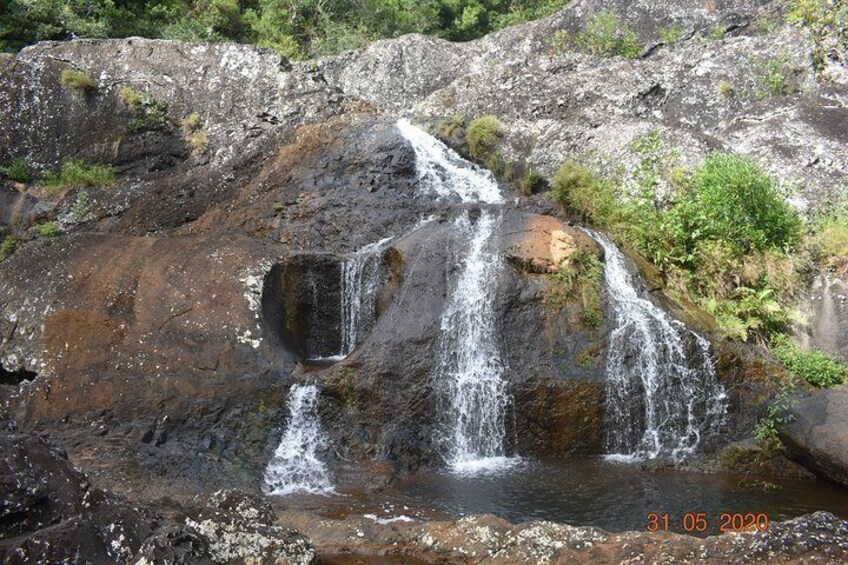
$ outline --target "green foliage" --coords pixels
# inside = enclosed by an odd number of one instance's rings
[[[128,130],[133,133],[160,130],[165,126],[167,106],[167,102],[156,100],[150,91],[140,92],[127,85],[123,85],[120,90],[120,97],[131,113],[132,117],[128,125]]]
[[[61,72],[60,79],[62,86],[70,90],[86,94],[97,90],[97,85],[86,72],[70,68],[66,68]]]
[[[790,382],[780,384],[780,389],[770,403],[765,416],[759,421],[754,430],[754,437],[765,452],[771,454],[778,453],[783,448],[777,432],[778,426],[792,422],[793,417],[787,413],[797,402],[791,394],[796,383]]]
[[[797,69],[793,58],[784,50],[775,56],[766,58],[752,59],[750,65],[756,86],[755,95],[757,99],[765,99],[773,97],[795,94],[800,90],[796,77]]]
[[[582,310],[580,314],[581,321],[588,327],[595,328],[601,324],[603,317],[601,294],[603,283],[603,265],[595,254],[587,251],[577,251],[559,266],[556,277],[560,285],[553,294],[549,296],[548,302],[554,304],[561,304],[571,299],[577,298],[582,306]]]
[[[300,59],[355,48],[375,39],[398,36],[407,33],[422,33],[460,41],[473,39],[506,26],[546,16],[567,4],[566,0],[325,0],[159,0],[148,2],[129,2],[109,0],[5,0],[0,16],[0,49],[13,50],[40,40],[76,37],[121,37],[136,36],[197,41],[235,40],[275,49],[287,57]]]
[[[54,221],[44,221],[36,226],[36,230],[37,230],[41,237],[48,238],[56,237],[61,234],[61,229],[59,225]]]
[[[792,249],[799,242],[801,235],[801,221],[785,201],[774,180],[757,164],[746,158],[730,154],[714,153],[693,173],[690,184],[676,195],[669,209],[661,213],[642,209],[638,215],[642,217],[637,234],[638,245],[654,263],[660,266],[674,265],[694,270],[698,263],[702,243],[706,241],[720,241],[740,254],[771,249]]]
[[[845,268],[848,263],[848,215],[841,217],[837,217],[827,220],[818,231],[815,236],[815,240],[824,266],[830,269],[839,271]]]
[[[662,41],[668,45],[673,45],[681,39],[685,30],[683,26],[678,22],[674,22],[668,26],[660,29],[659,34]]]
[[[552,191],[554,199],[558,202],[568,211],[583,221],[602,228],[610,226],[619,210],[618,200],[611,184],[601,178],[588,168],[568,159],[562,165],[555,175],[552,181]]]
[[[20,239],[14,236],[9,235],[4,238],[0,244],[0,261],[4,260],[14,252],[20,243]]]
[[[642,48],[635,33],[626,22],[622,22],[617,15],[609,11],[602,11],[588,24],[584,30],[571,37],[559,35],[555,41],[564,45],[568,43],[574,46],[577,50],[592,54],[606,57],[621,56],[628,58],[636,58],[641,54]]]
[[[770,351],[781,363],[795,375],[818,387],[828,387],[843,384],[848,378],[848,364],[842,359],[817,349],[807,350],[802,350],[784,335],[777,335],[771,341]]]
[[[530,168],[520,178],[517,186],[520,193],[525,196],[529,196],[543,189],[545,185],[545,179],[540,174]]]
[[[445,139],[451,139],[456,133],[463,132],[466,125],[466,121],[464,116],[458,114],[451,117],[440,120],[438,127],[438,135]]]
[[[47,173],[39,184],[47,190],[48,196],[53,195],[63,189],[86,186],[97,187],[107,187],[113,185],[115,178],[115,171],[113,167],[97,164],[87,164],[78,160],[67,160],[62,163],[61,169],[57,172]]]
[[[0,176],[4,177],[17,182],[26,183],[31,180],[31,176],[29,172],[29,167],[25,159],[21,158],[17,158],[11,162],[8,166],[0,166]]]
[[[789,0],[789,8],[786,21],[808,28],[813,37],[816,45],[813,54],[814,65],[821,70],[827,57],[844,63],[848,58],[848,4],[843,0]]]
[[[762,342],[774,335],[787,331],[790,325],[798,317],[795,313],[781,305],[777,299],[774,290],[767,285],[760,288],[738,287],[727,300],[709,300],[706,304],[707,310],[714,315],[720,330],[725,338],[746,341],[757,338]]]
[[[496,116],[488,115],[476,119],[470,122],[467,129],[466,138],[470,155],[476,159],[487,159],[496,154],[497,148],[503,133],[503,126]]]
[[[732,83],[726,80],[723,80],[718,83],[718,87],[717,87],[719,94],[726,98],[729,98],[733,96],[735,92],[735,89]]]
[[[88,193],[84,190],[79,192],[75,201],[70,210],[71,215],[77,223],[81,223],[86,219],[90,211],[90,202]]]
[[[712,26],[708,31],[708,38],[715,40],[720,40],[724,38],[727,32],[726,28],[719,24]]]
[[[208,141],[208,137],[202,125],[200,116],[196,113],[192,113],[185,117],[181,122],[181,127],[184,141],[188,147],[191,154],[196,155],[202,153],[205,149],[206,145]]]

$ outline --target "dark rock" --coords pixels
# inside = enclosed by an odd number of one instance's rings
[[[792,456],[822,477],[844,485],[848,485],[848,410],[848,384],[818,391],[799,400],[797,404],[789,410],[790,422],[779,429],[780,436]]]

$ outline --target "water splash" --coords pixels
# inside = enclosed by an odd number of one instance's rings
[[[479,202],[493,204],[502,203],[503,199],[496,181],[491,172],[464,159],[442,142],[415,126],[405,119],[397,121],[397,126],[402,135],[411,143],[416,156],[416,167],[419,180],[426,189],[444,198],[458,198],[463,202]]]
[[[695,452],[704,439],[718,432],[725,419],[728,397],[716,374],[708,341],[668,315],[649,300],[640,296],[623,254],[610,240],[599,234],[587,231],[605,250],[605,279],[611,302],[615,327],[610,334],[606,363],[606,448],[609,460],[630,461],[663,457],[679,460]]]
[[[382,272],[381,265],[381,252],[392,238],[388,237],[365,246],[343,261],[341,272],[341,316],[342,326],[340,359],[349,355],[357,345],[357,341],[370,330],[374,323],[376,315],[376,299]]]
[[[274,454],[266,469],[264,477],[267,493],[273,495],[285,495],[299,492],[321,494],[333,493],[333,487],[328,469],[319,456],[319,452],[326,447],[327,439],[321,425],[318,410],[318,402],[319,388],[314,384],[296,384],[291,387],[287,400],[289,412],[288,425]]]

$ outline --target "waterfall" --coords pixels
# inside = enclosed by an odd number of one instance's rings
[[[606,364],[606,450],[611,459],[634,460],[663,457],[679,460],[695,452],[702,440],[718,431],[724,420],[727,408],[727,394],[718,380],[707,340],[672,318],[649,300],[640,296],[623,254],[608,238],[586,230],[605,250],[605,277],[616,327],[610,332]]]
[[[318,411],[318,400],[319,388],[314,384],[296,384],[291,387],[287,400],[289,415],[287,427],[273,456],[265,471],[266,492],[273,495],[284,495],[300,492],[325,494],[333,491],[328,469],[319,457],[319,451],[326,446],[327,440],[322,428]]]
[[[370,243],[343,261],[341,272],[341,359],[351,353],[357,344],[357,339],[369,331],[375,320],[376,297],[379,287],[381,272],[381,252],[392,237],[388,237],[376,242]]]
[[[402,119],[397,122],[398,130],[411,144],[415,153],[417,176],[422,185],[429,191],[440,197],[449,199],[458,197],[463,202],[479,202],[492,204],[503,203],[503,198],[492,173],[464,159],[442,142],[413,125],[408,120]]]
[[[505,456],[505,416],[511,400],[504,377],[505,367],[501,357],[493,305],[498,277],[504,266],[503,260],[492,247],[500,222],[500,214],[483,208],[478,214],[464,209],[452,225],[459,238],[462,251],[458,260],[458,274],[449,284],[449,292],[441,319],[437,361],[433,376],[445,410],[443,434],[444,457],[454,471],[465,473],[502,468],[517,460]],[[491,173],[463,159],[447,146],[404,120],[397,123],[400,131],[413,147],[416,157],[416,169],[422,189],[442,199],[471,203],[498,204],[504,202],[498,186]]]

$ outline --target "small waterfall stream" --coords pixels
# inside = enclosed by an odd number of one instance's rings
[[[327,439],[322,427],[318,411],[319,388],[314,384],[295,384],[290,389],[287,402],[289,413],[287,427],[275,452],[265,471],[266,493],[274,495],[285,495],[299,492],[325,494],[332,492],[333,488],[329,472],[325,464],[320,458],[319,451],[326,446]]]
[[[343,261],[341,272],[341,347],[340,358],[349,355],[357,345],[357,340],[369,332],[374,323],[376,300],[382,272],[381,265],[381,253],[392,238],[388,237],[364,247]]]
[[[465,473],[501,468],[516,460],[505,457],[505,416],[511,401],[503,375],[505,368],[502,360],[493,310],[498,274],[504,267],[503,261],[492,248],[500,223],[500,212],[482,208],[478,213],[465,210],[455,219],[453,226],[461,242],[458,273],[450,282],[446,305],[441,317],[437,364],[434,373],[434,379],[443,396],[442,403],[446,411],[443,438],[445,458],[454,471]],[[422,188],[444,199],[467,203],[500,204],[504,200],[492,173],[463,159],[446,145],[402,119],[396,125],[415,150],[417,174]]]
[[[703,440],[717,431],[724,421],[728,400],[726,392],[718,380],[707,341],[678,321],[674,320],[649,300],[640,296],[624,255],[606,236],[587,231],[603,248],[605,253],[605,278],[610,297],[616,327],[610,332],[606,364],[607,379],[605,412],[606,428],[606,450],[610,458],[622,460],[636,460],[664,457],[679,460],[695,452]]]

